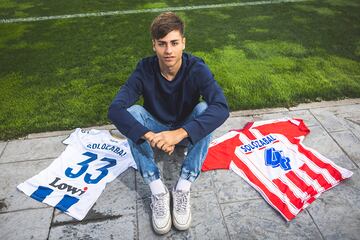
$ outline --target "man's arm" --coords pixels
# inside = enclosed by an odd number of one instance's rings
[[[208,105],[207,109],[201,114],[191,121],[181,127],[188,132],[190,141],[194,144],[198,141],[206,136],[212,132],[222,124],[229,116],[229,111],[225,96],[224,95],[222,90],[215,80],[212,74],[208,68],[204,63],[199,63],[196,70],[192,73],[195,78],[195,82],[200,90],[200,94]]]
[[[127,82],[123,85],[111,104],[108,113],[108,117],[113,123],[120,132],[135,143],[140,143],[143,141],[142,136],[150,130],[144,126],[133,117],[126,109],[131,106],[137,101],[142,93],[143,89],[141,80],[142,76],[141,67],[141,63],[139,63],[136,69],[129,78]]]

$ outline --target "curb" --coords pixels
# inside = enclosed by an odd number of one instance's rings
[[[307,103],[302,103],[295,107],[285,108],[270,108],[247,110],[243,110],[230,112],[230,118],[235,117],[243,117],[247,116],[274,113],[294,111],[301,110],[319,108],[333,107],[347,105],[353,105],[360,104],[360,98],[356,98],[354,99],[346,99],[335,101],[326,101]],[[56,131],[30,134],[21,139],[33,139],[51,137],[67,135],[71,134],[75,129],[71,129],[73,130]],[[82,128],[88,130],[93,129],[93,128],[101,130],[110,130],[114,135],[124,139],[124,136],[119,132],[113,124],[108,125],[98,126],[94,126]]]

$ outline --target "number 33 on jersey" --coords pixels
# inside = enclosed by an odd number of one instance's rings
[[[101,194],[107,183],[112,181],[123,172],[130,167],[136,168],[136,164],[131,154],[130,149],[126,140],[122,140],[112,137],[108,130],[94,130],[87,131],[77,128],[63,143],[68,145],[63,153],[52,162],[50,166],[45,169],[35,176],[18,185],[18,189],[22,191],[27,195],[39,201],[50,205],[64,212],[78,220],[82,220]]]

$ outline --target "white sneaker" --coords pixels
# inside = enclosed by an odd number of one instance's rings
[[[152,221],[153,227],[155,232],[159,234],[164,234],[168,232],[171,228],[171,224],[170,203],[170,194],[166,187],[166,193],[154,195],[151,196],[151,204],[150,206],[152,210]]]
[[[185,230],[189,228],[191,223],[191,216],[190,195],[190,191],[185,192],[181,191],[177,191],[173,190],[172,192],[173,202],[173,223],[175,227],[179,230]]]

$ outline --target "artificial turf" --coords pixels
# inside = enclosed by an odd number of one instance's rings
[[[204,59],[214,74],[216,79],[222,87],[232,110],[249,109],[268,107],[292,106],[302,102],[360,97],[360,2],[355,0],[325,0],[296,3],[288,3],[188,11],[177,12],[186,22],[187,51]],[[153,54],[149,32],[149,25],[157,13],[145,13],[141,14],[80,18],[23,23],[0,24],[0,139],[9,139],[36,132],[67,129],[97,125],[108,124],[107,113],[108,106],[114,96],[141,58]],[[156,2],[144,1],[91,1],[86,5],[80,1],[74,5],[72,1],[32,1],[26,4],[8,0],[0,4],[0,16],[7,18],[16,17],[43,16],[89,12],[120,10],[184,5],[182,1],[160,1]],[[186,1],[192,4],[204,4],[221,3],[230,1],[207,1]]]

